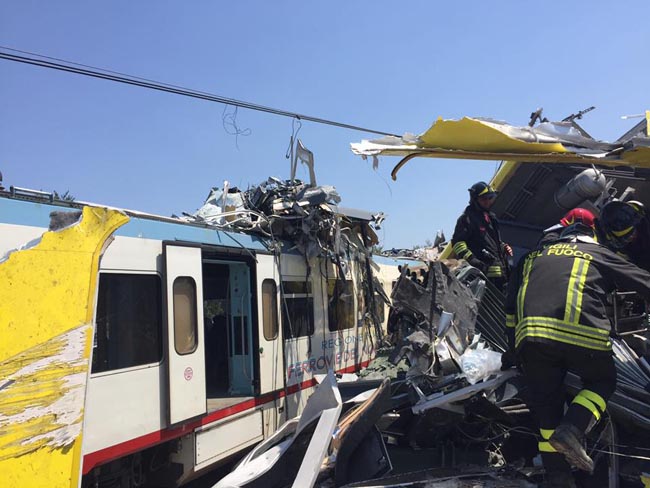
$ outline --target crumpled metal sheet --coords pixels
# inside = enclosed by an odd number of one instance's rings
[[[374,140],[365,140],[351,144],[352,152],[365,158],[383,155],[404,157],[393,170],[392,176],[395,180],[397,172],[407,161],[414,157],[520,161],[533,161],[553,163],[590,162],[612,166],[626,165],[650,168],[650,151],[648,134],[628,140],[609,143],[586,137],[566,122],[548,122],[535,127],[522,127],[510,125],[504,122],[481,118],[464,117],[460,120],[444,120],[440,118],[425,132],[418,137],[408,133],[401,137],[389,136]]]
[[[297,180],[283,180],[271,177],[257,185],[245,190],[230,188],[226,181],[223,188],[213,188],[202,206],[193,214],[184,214],[183,220],[211,225],[218,228],[260,234],[265,237],[288,241],[309,259],[318,256],[343,256],[351,246],[357,252],[367,254],[370,247],[379,241],[370,224],[380,225],[384,218],[382,213],[374,214],[338,207],[341,199],[335,188],[329,185],[313,186]]]
[[[407,268],[404,269],[393,290],[391,297],[394,307],[399,311],[414,315],[427,327],[431,327],[436,334],[442,311],[454,314],[454,325],[461,330],[462,349],[466,348],[474,331],[474,325],[478,312],[478,302],[467,287],[461,283],[457,279],[447,266],[441,262],[434,262],[429,265],[426,285],[415,282],[407,276]]]
[[[406,354],[411,366],[407,376],[412,377],[428,374],[435,374],[440,370],[445,375],[458,372],[458,359],[469,345],[474,335],[474,326],[478,311],[478,302],[469,289],[456,278],[455,274],[443,262],[432,262],[425,273],[423,282],[414,281],[409,275],[409,269],[405,267],[392,292],[391,297],[394,310],[400,324],[400,333],[406,334],[405,330],[409,330],[408,335],[400,340],[392,357],[394,363]]]

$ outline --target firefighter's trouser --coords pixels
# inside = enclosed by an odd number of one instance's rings
[[[570,423],[585,434],[600,419],[605,410],[607,401],[614,392],[616,385],[616,372],[611,352],[597,351],[561,343],[525,342],[517,354],[521,363],[528,391],[528,399],[531,409],[539,424],[541,438],[539,448],[546,469],[550,471],[561,471],[570,469],[563,455],[555,451],[548,441],[554,430],[560,423]],[[567,370],[582,378],[583,389],[574,397],[565,414],[564,407],[566,397],[564,382]]]

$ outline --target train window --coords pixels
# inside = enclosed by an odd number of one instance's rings
[[[314,317],[313,298],[311,295],[311,282],[303,281],[283,281],[282,285],[283,291],[282,315],[284,338],[288,339],[305,336],[311,336],[314,332]]]
[[[96,327],[93,345],[92,372],[96,373],[160,362],[162,358],[162,305],[161,278],[156,275],[124,274],[100,273],[96,319]]]
[[[353,284],[351,280],[344,280],[330,279],[328,282],[328,325],[330,331],[336,331],[350,328],[354,326],[354,297]]]
[[[189,277],[178,277],[174,280],[173,287],[174,338],[174,343],[176,351],[179,355],[189,354],[195,351],[197,346],[197,336],[198,332],[197,317],[196,284],[193,278]]]
[[[277,287],[273,279],[265,279],[262,284],[262,301],[263,323],[263,330],[264,338],[269,341],[277,338],[278,332],[277,299]]]

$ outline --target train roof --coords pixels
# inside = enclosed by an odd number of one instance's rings
[[[178,218],[161,216],[149,213],[114,207],[88,202],[58,200],[42,192],[36,192],[31,194],[14,191],[0,191],[0,220],[4,223],[48,228],[50,223],[50,213],[60,211],[80,209],[86,206],[112,208],[123,212],[130,217],[130,221],[115,232],[117,236],[135,237],[151,239],[189,241],[228,247],[264,251],[269,250],[269,240],[263,237],[244,233],[221,230],[208,225],[195,222],[188,222]]]

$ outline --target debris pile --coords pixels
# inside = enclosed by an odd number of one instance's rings
[[[319,256],[335,257],[343,254],[348,246],[362,251],[378,243],[376,234],[369,224],[377,230],[385,217],[380,213],[376,214],[337,207],[341,199],[334,187],[306,184],[299,180],[283,180],[271,176],[265,181],[246,190],[230,187],[227,180],[222,188],[213,187],[202,207],[192,215],[184,214],[184,220],[203,223],[220,228],[260,234],[267,237],[289,241],[308,258]]]
[[[322,432],[334,432],[326,440],[329,447],[323,452],[323,436],[315,434],[286,460],[281,471],[295,477],[293,485],[286,476],[280,481],[267,474],[254,481],[235,482],[242,473],[253,472],[250,464],[262,449],[257,448],[228,476],[219,483],[218,488],[241,486],[309,486],[299,471],[319,472],[314,485],[325,487],[340,486],[410,486],[466,486],[531,486],[528,481],[540,470],[533,466],[532,458],[536,455],[536,439],[530,427],[529,411],[519,395],[521,381],[515,370],[500,372],[500,353],[491,349],[475,328],[480,302],[472,290],[484,291],[484,280],[476,273],[463,272],[465,283],[456,277],[463,268],[436,262],[429,265],[420,282],[413,279],[405,266],[393,290],[391,318],[393,347],[379,355],[360,381],[336,383],[329,375],[310,399],[310,404],[322,389],[334,387],[342,399],[342,414],[335,427],[333,418]],[[312,420],[315,429],[321,429],[321,421]],[[303,420],[295,419],[289,422],[304,424]],[[267,446],[278,441],[264,441]],[[273,452],[285,449],[277,446]],[[302,418],[310,412],[309,406]]]
[[[535,487],[545,478],[538,451],[538,431],[528,405],[525,384],[517,370],[500,371],[500,353],[506,346],[502,316],[503,296],[475,269],[455,261],[430,263],[424,272],[414,278],[408,267],[404,266],[391,294],[392,304],[389,324],[391,348],[384,348],[357,381],[336,383],[331,374],[317,389],[333,388],[341,399],[341,417],[329,418],[327,428],[315,423],[311,431],[333,432],[326,440],[315,434],[290,455],[281,471],[292,475],[278,482],[265,476],[254,483],[228,484],[234,474],[244,468],[245,461],[217,487],[252,486],[391,487],[395,486],[432,487]],[[579,486],[637,486],[642,472],[648,471],[650,458],[638,455],[640,446],[647,445],[647,432],[650,427],[650,366],[625,341],[613,339],[619,383],[608,408],[609,417],[590,433],[586,446],[597,465],[594,474],[576,473]],[[581,389],[579,379],[569,374],[566,381],[568,392]],[[308,480],[314,484],[296,484],[303,469],[316,474]]]
[[[377,311],[376,300],[389,301],[381,285],[374,275],[371,261],[372,247],[379,242],[375,230],[379,229],[385,217],[382,212],[374,214],[359,210],[339,207],[340,197],[333,186],[316,186],[314,174],[309,185],[297,179],[282,180],[273,176],[259,184],[243,190],[231,186],[226,180],[222,188],[213,187],[203,205],[193,214],[184,214],[182,218],[187,221],[206,225],[220,229],[251,233],[263,237],[272,252],[297,250],[303,255],[309,270],[314,258],[323,258],[334,264],[335,273],[331,278],[337,280],[337,286],[344,286],[351,273],[357,273],[356,282],[361,284],[361,290],[357,298],[361,312],[358,325],[374,329],[375,341],[379,342],[383,335]],[[350,262],[358,264],[350,269]],[[336,293],[337,298],[343,293]]]

